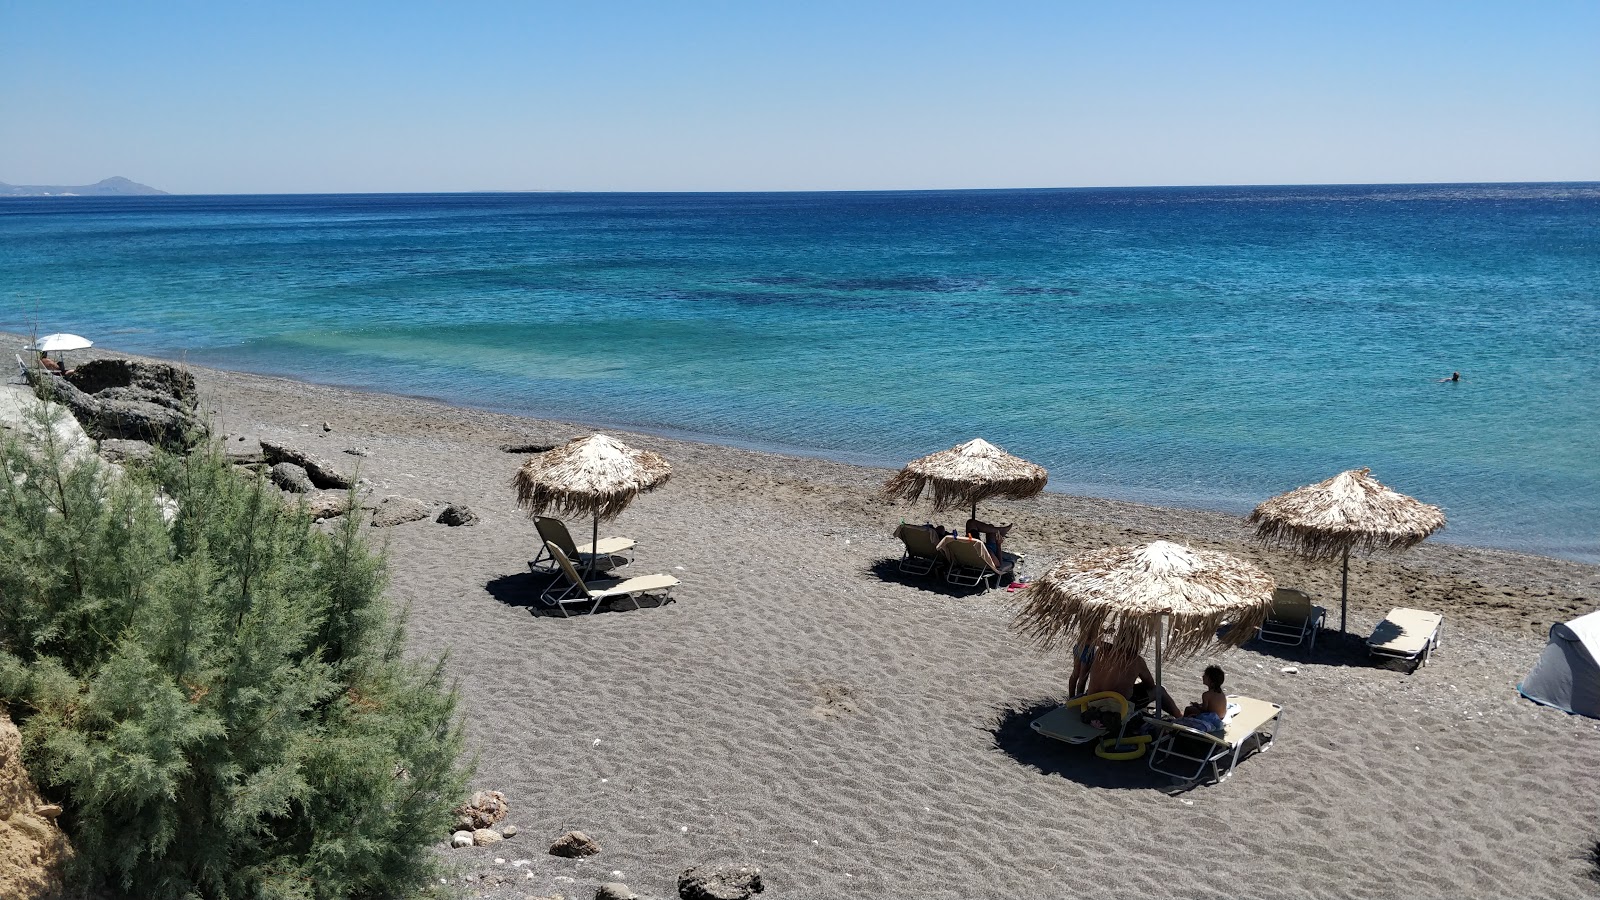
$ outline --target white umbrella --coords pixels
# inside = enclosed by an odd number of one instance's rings
[[[55,333],[38,338],[35,342],[23,349],[41,352],[53,352],[86,349],[93,346],[93,342],[76,334],[64,333]]]

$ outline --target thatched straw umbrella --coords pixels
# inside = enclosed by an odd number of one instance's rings
[[[1340,631],[1345,632],[1348,591],[1348,563],[1351,550],[1403,550],[1414,546],[1445,526],[1446,520],[1443,510],[1383,486],[1366,468],[1347,471],[1325,481],[1280,494],[1265,501],[1252,512],[1247,521],[1256,526],[1256,537],[1267,544],[1288,547],[1311,559],[1342,558]]]
[[[640,494],[664,484],[670,478],[671,466],[656,452],[632,448],[606,435],[597,433],[568,443],[532,457],[519,468],[512,480],[519,504],[534,516],[552,508],[564,515],[593,515],[593,546],[598,545],[598,528],[600,521],[615,518]],[[595,562],[591,555],[591,572]]]
[[[977,503],[1000,496],[1016,500],[1031,498],[1040,493],[1048,482],[1045,468],[1012,455],[981,439],[974,439],[945,451],[938,452],[912,461],[887,482],[882,492],[886,499],[917,500],[924,490],[931,488],[933,507],[937,510],[970,505],[972,518],[976,519]]]
[[[1094,646],[1107,631],[1113,632],[1112,653],[1139,655],[1152,634],[1156,639],[1155,676],[1159,684],[1163,654],[1192,657],[1217,644],[1238,645],[1251,638],[1270,610],[1275,584],[1271,576],[1243,560],[1218,551],[1200,550],[1162,540],[1147,544],[1093,550],[1059,562],[1019,594],[1020,607],[1012,626],[1041,648]],[[1230,627],[1220,638],[1217,633],[1226,622]]]

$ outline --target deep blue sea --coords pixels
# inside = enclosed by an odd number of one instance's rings
[[[1267,496],[1364,464],[1388,485],[1445,507],[1451,523],[1441,539],[1600,561],[1600,184],[736,194],[499,194],[0,199],[0,331],[80,332],[104,346],[229,368],[440,398],[456,403],[890,466],[978,435],[1048,467],[1055,491],[1242,512]]]

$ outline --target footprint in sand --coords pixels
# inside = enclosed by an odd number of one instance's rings
[[[859,712],[859,707],[854,699],[854,691],[850,686],[838,683],[821,683],[816,686],[816,696],[810,713],[813,718],[827,720]]]

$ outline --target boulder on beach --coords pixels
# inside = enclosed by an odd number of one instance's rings
[[[389,527],[428,518],[432,510],[431,506],[420,500],[394,495],[390,495],[380,501],[374,511],[372,522],[373,527]]]
[[[155,449],[149,442],[114,438],[104,440],[99,443],[99,451],[101,456],[108,461],[118,463],[147,463],[153,460]]]
[[[270,471],[271,480],[282,489],[289,492],[299,494],[310,493],[316,489],[305,469],[298,465],[288,462],[280,462],[273,465]]]
[[[450,504],[439,514],[435,521],[441,524],[453,527],[476,525],[478,518],[466,504]]]
[[[747,900],[764,890],[760,869],[755,867],[731,867],[717,868],[701,866],[689,869],[681,874],[678,882],[679,894],[682,900]]]
[[[260,443],[265,461],[272,464],[285,463],[292,463],[304,469],[315,487],[321,489],[349,489],[353,484],[353,479],[341,473],[328,462],[312,454],[262,439]]]
[[[549,850],[550,855],[567,858],[581,858],[597,854],[602,850],[597,842],[582,831],[569,831],[558,838],[551,846]]]
[[[454,810],[462,828],[476,829],[490,827],[504,820],[509,813],[509,805],[503,793],[499,791],[480,791],[474,793],[468,800]]]

